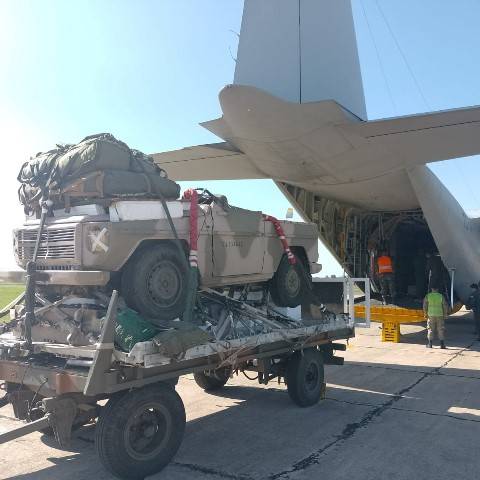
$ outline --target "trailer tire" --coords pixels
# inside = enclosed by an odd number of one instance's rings
[[[178,249],[171,243],[165,242],[137,251],[130,260],[123,271],[121,285],[121,294],[125,298],[127,305],[154,322],[157,318],[159,323],[179,318],[183,314],[188,287],[188,275],[186,258],[181,258]]]
[[[283,307],[296,307],[302,303],[304,296],[304,276],[301,270],[304,268],[301,261],[297,258],[296,264],[290,264],[286,255],[284,255],[275,273],[270,282],[269,290],[272,298],[276,305]]]
[[[119,478],[129,480],[142,480],[146,477],[162,470],[170,461],[176,453],[183,439],[186,421],[184,405],[180,397],[174,389],[167,385],[157,384],[117,395],[110,399],[100,415],[95,434],[96,450],[103,465],[111,473]]]
[[[289,359],[287,364],[285,380],[286,380],[288,393],[292,401],[301,407],[307,407],[315,405],[320,400],[324,387],[324,366],[322,354],[316,349],[310,348],[305,350],[295,352]]]
[[[226,367],[217,370],[211,371],[198,372],[194,373],[194,379],[199,387],[206,391],[213,391],[218,390],[224,387],[230,377],[231,371],[231,367]]]

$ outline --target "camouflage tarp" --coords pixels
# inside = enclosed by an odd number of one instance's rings
[[[159,333],[154,337],[153,341],[157,345],[159,353],[167,357],[174,357],[186,352],[189,349],[196,346],[206,344],[214,338],[208,333],[196,326],[182,322],[178,322],[181,328],[164,331]]]
[[[118,347],[127,352],[129,352],[137,342],[141,342],[150,340],[161,330],[151,323],[147,321],[135,311],[127,308],[120,310],[117,314],[115,332],[115,342]]]
[[[178,198],[180,188],[176,183],[168,179],[166,173],[155,164],[151,158],[139,151],[131,149],[124,143],[107,133],[85,137],[80,143],[73,145],[57,145],[57,148],[44,153],[40,153],[22,166],[17,179],[22,183],[19,192],[20,201],[28,212],[36,210],[41,196],[48,195],[56,202],[61,202],[66,193],[78,199],[90,198],[97,196],[107,198],[121,195],[124,188],[128,195],[136,193],[140,195],[155,196],[161,195],[169,199]],[[97,180],[94,191],[78,187],[84,178],[90,178],[95,172]],[[75,183],[76,190],[71,194],[68,187]],[[132,191],[132,185],[137,186],[138,192]],[[108,172],[107,176],[100,176],[104,172]],[[85,191],[89,195],[82,195]]]

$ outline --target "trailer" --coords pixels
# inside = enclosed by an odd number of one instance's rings
[[[77,346],[27,341],[11,333],[0,336],[0,376],[5,394],[0,401],[0,407],[11,404],[16,418],[27,421],[18,428],[0,435],[0,444],[36,431],[54,435],[61,449],[69,444],[73,429],[96,421],[95,434],[96,449],[103,466],[120,479],[142,479],[161,470],[170,462],[182,442],[186,421],[184,405],[175,388],[179,376],[193,373],[196,383],[205,390],[212,391],[222,388],[231,376],[240,372],[256,372],[255,380],[262,384],[277,379],[286,383],[289,396],[297,406],[306,407],[316,404],[325,394],[324,364],[343,364],[343,358],[335,356],[335,352],[346,348],[345,344],[336,341],[354,337],[354,324],[348,315],[331,315],[326,319],[309,314],[309,321],[291,322],[283,329],[273,320],[268,319],[262,311],[243,302],[238,303],[252,317],[269,324],[265,332],[236,339],[212,341],[189,348],[176,358],[169,358],[155,350],[153,342],[140,342],[128,353],[119,350],[114,342],[118,295],[115,290],[110,300],[99,340],[94,346]],[[210,290],[209,295],[222,295]]]

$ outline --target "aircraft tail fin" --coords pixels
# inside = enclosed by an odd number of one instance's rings
[[[362,119],[367,118],[361,73],[352,11],[351,0],[245,0],[234,84],[254,86],[288,101],[303,103],[325,100],[334,100]]]

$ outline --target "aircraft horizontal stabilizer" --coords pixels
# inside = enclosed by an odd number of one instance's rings
[[[432,162],[480,154],[480,107],[464,108],[410,116],[374,121],[353,123],[339,127],[354,146],[360,149],[367,143],[371,148],[380,147],[398,159],[398,165],[407,167]]]
[[[383,197],[383,191],[389,192],[395,184],[409,182],[404,171],[408,168],[433,162],[480,154],[480,106],[372,121],[363,121],[332,100],[300,104],[287,102],[254,87],[235,85],[224,88],[219,94],[223,114],[221,118],[201,124],[222,139],[223,143],[205,145],[153,155],[155,161],[167,171],[173,180],[247,179],[268,178],[297,185],[349,203],[373,207],[379,202],[363,201],[362,196],[373,196],[379,200]],[[336,192],[326,191],[334,187]],[[403,180],[398,179],[403,171]]]
[[[267,178],[250,161],[246,155],[227,142],[203,145],[184,148],[179,150],[154,154],[152,156],[155,162],[168,173],[169,178],[179,181],[184,180],[215,180],[240,179]]]

